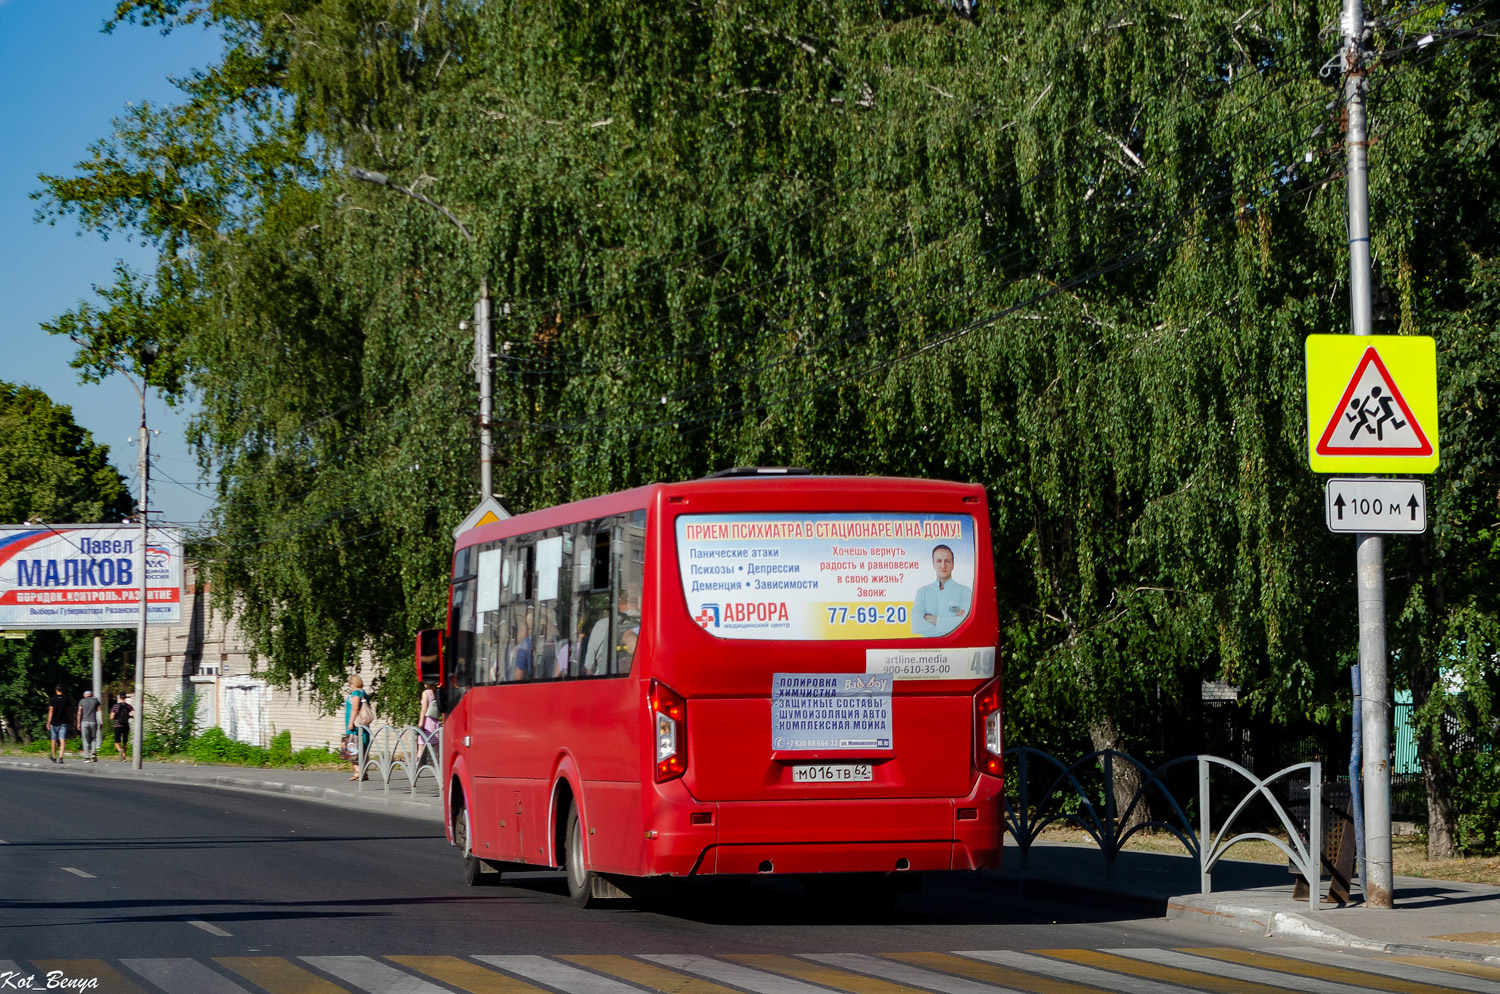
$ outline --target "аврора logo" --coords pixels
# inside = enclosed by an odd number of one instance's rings
[[[704,604],[700,612],[695,618],[700,627],[706,629],[711,626],[715,628],[719,627],[720,619],[719,604]]]

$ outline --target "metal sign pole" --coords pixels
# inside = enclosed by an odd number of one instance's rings
[[[1356,536],[1360,671],[1362,686],[1362,719],[1365,826],[1365,861],[1362,879],[1367,907],[1391,908],[1394,901],[1390,825],[1389,732],[1390,703],[1387,668],[1383,555],[1383,538],[1378,534],[1360,533]],[[1366,82],[1361,58],[1364,17],[1362,0],[1344,0],[1342,12],[1346,137],[1351,332],[1357,336],[1373,335],[1371,308],[1371,252],[1369,235],[1366,115]]]

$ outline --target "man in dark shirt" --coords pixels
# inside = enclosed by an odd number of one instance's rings
[[[130,724],[134,709],[129,699],[125,697],[119,697],[116,702],[111,712],[114,742],[120,760],[124,761],[128,758],[125,751],[125,744],[130,740]]]
[[[97,762],[97,752],[100,736],[100,713],[99,702],[91,690],[85,690],[77,710],[77,725],[81,734],[83,756],[84,762]]]
[[[50,743],[49,759],[55,763],[62,763],[65,754],[66,736],[68,725],[68,704],[60,685],[55,687],[49,702],[47,724]]]

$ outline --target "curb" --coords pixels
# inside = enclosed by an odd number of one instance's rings
[[[123,770],[107,774],[76,762],[61,769],[45,767],[38,762],[0,758],[0,767],[43,772],[132,777],[202,787],[232,790],[244,793],[283,794],[318,803],[360,810],[374,810],[378,813],[442,824],[441,802],[438,798],[415,799],[391,795],[383,790],[378,793],[351,793],[332,788],[226,775],[194,777],[173,774],[168,772]]]
[[[1211,900],[1212,895],[1169,898],[1165,917],[1193,924],[1203,924],[1261,933],[1268,938],[1282,938],[1350,950],[1398,956],[1424,956],[1493,966],[1500,965],[1500,955],[1398,942],[1385,942],[1364,938],[1312,919],[1302,914]]]

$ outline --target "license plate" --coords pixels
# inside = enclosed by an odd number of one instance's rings
[[[793,783],[866,782],[873,781],[872,765],[867,764],[799,764],[793,766]]]

